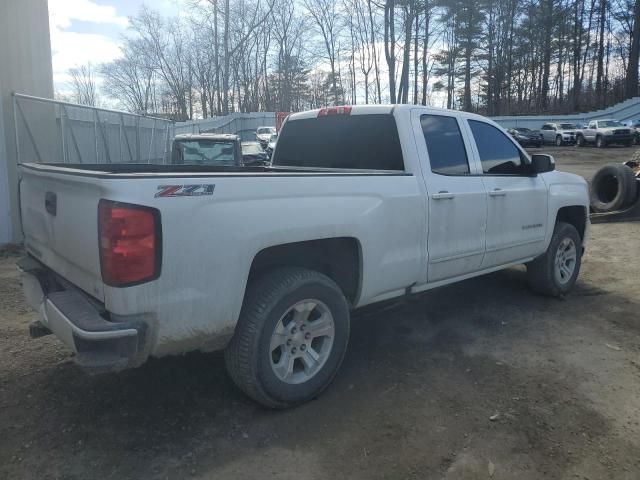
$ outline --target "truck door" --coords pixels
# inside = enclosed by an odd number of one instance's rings
[[[507,264],[543,253],[546,230],[554,227],[547,225],[547,207],[548,197],[546,185],[540,176],[531,175],[527,166],[528,160],[525,155],[507,135],[490,123],[481,120],[469,119],[467,123],[474,139],[473,146],[474,154],[482,167],[482,179],[488,195],[488,212],[486,236],[486,251],[482,265],[482,269]]]
[[[468,153],[465,144],[469,141],[468,136],[462,129],[456,116],[445,112],[430,113],[424,109],[415,109],[412,114],[412,122],[428,196],[427,275],[429,283],[477,271],[480,269],[485,249],[485,233],[487,210],[487,197],[482,181],[482,177],[477,175],[477,166]]]

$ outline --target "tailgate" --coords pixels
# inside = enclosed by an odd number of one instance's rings
[[[20,207],[23,232],[27,251],[59,275],[99,300],[103,301],[103,285],[101,277],[98,242],[98,205],[101,195],[100,179],[90,176],[49,171],[44,168],[33,169],[26,167],[21,167]]]

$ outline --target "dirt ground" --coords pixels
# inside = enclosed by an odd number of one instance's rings
[[[524,268],[515,268],[429,292],[401,305],[358,314],[354,321],[349,351],[335,383],[318,399],[296,409],[282,412],[267,411],[245,398],[226,377],[221,354],[195,354],[152,361],[137,370],[90,377],[74,366],[66,349],[52,336],[30,341],[26,326],[33,315],[23,303],[13,253],[0,254],[0,479],[237,479],[518,479],[629,479],[640,479],[640,223],[595,224],[575,293],[562,300],[539,297],[526,290]],[[600,164],[624,159],[632,149],[576,149],[544,148],[555,155],[560,168],[590,176]]]

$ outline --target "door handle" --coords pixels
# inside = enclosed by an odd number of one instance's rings
[[[489,192],[489,196],[493,197],[497,197],[506,196],[506,194],[507,192],[499,188],[497,188],[492,191]]]
[[[439,192],[431,195],[432,199],[437,200],[452,199],[456,196],[454,194],[447,191],[441,191]]]

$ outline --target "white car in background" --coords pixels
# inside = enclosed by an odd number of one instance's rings
[[[552,143],[557,146],[561,146],[569,144],[574,144],[576,141],[576,132],[577,128],[575,124],[569,123],[545,123],[540,130],[540,134],[543,143]]]
[[[634,120],[629,120],[622,122],[622,124],[630,128],[632,131],[634,138],[634,142],[636,145],[640,144],[640,119],[636,119]]]
[[[268,144],[266,148],[266,152],[271,156],[272,155],[276,145],[278,137],[278,133],[273,133],[275,134],[272,134],[269,140]]]
[[[259,141],[262,147],[266,148],[273,134],[277,133],[276,128],[274,127],[265,126],[257,128],[256,133],[256,140]]]

